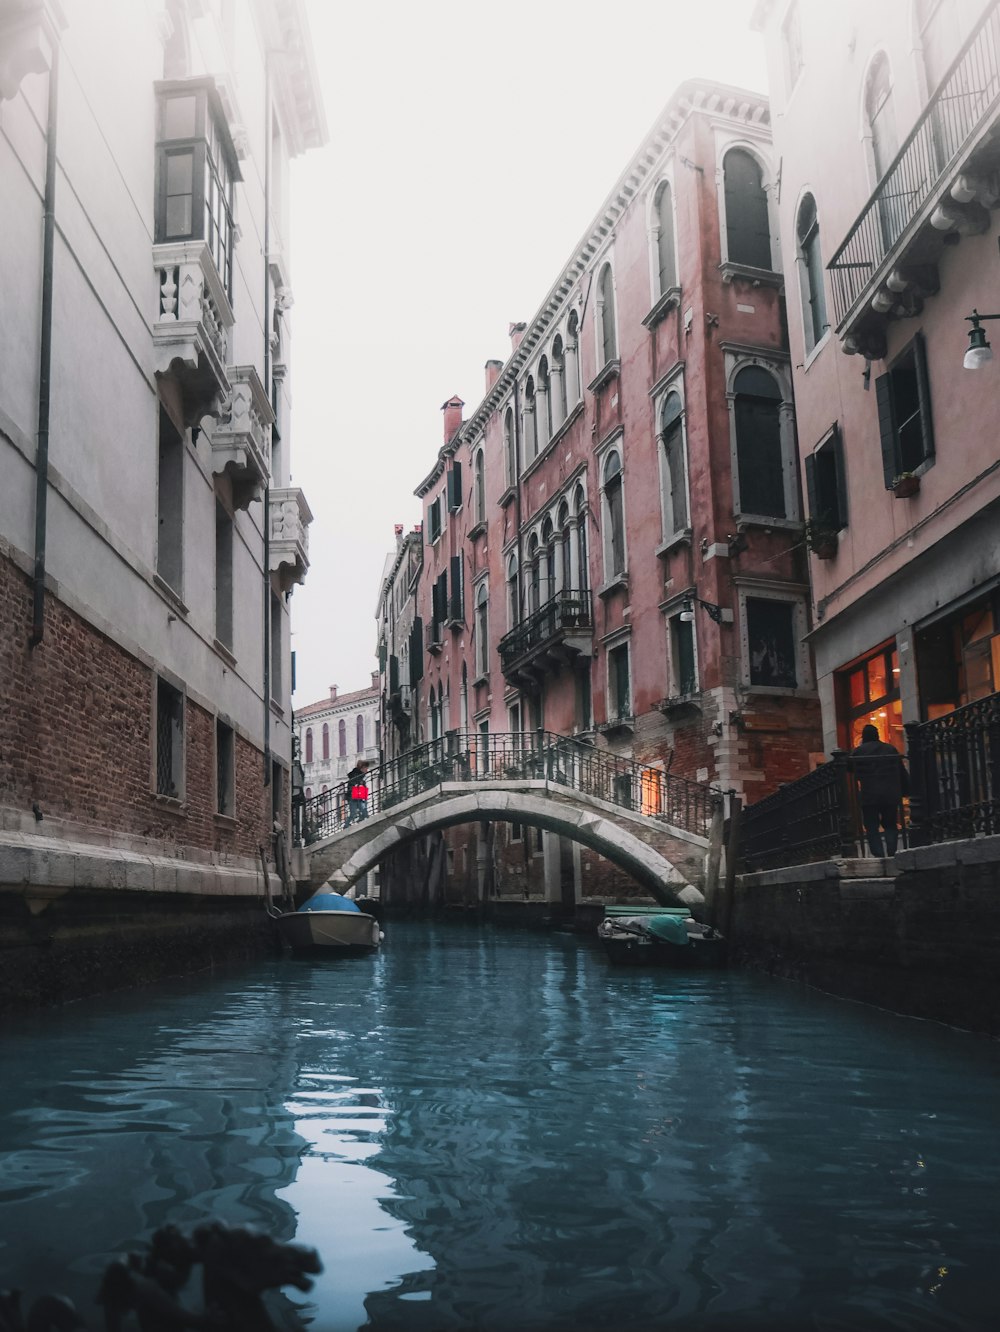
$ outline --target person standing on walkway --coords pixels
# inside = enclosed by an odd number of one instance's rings
[[[870,853],[877,857],[896,854],[898,840],[897,816],[903,796],[909,789],[908,777],[899,751],[892,745],[880,740],[877,728],[870,723],[862,728],[861,743],[853,750],[854,768],[859,787],[863,823]]]
[[[348,773],[346,781],[348,800],[348,815],[346,821],[348,825],[368,817],[367,803],[369,792],[367,781],[368,761],[360,760],[355,768]]]

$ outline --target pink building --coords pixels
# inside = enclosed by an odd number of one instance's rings
[[[853,746],[867,721],[902,749],[904,723],[930,723],[1000,689],[1000,474],[995,437],[999,374],[982,349],[965,358],[971,333],[982,344],[992,328],[969,317],[1000,312],[997,220],[1000,105],[1000,17],[996,3],[890,0],[878,5],[851,0],[835,5],[762,0],[753,20],[767,42],[776,152],[783,165],[778,213],[788,285],[788,316],[801,458],[808,491],[815,627],[812,634],[822,708],[825,749]]]
[[[681,85],[626,167],[529,323],[512,325],[509,358],[487,362],[484,398],[468,413],[457,395],[443,403],[444,439],[435,464],[416,490],[423,503],[424,561],[416,587],[415,633],[423,635],[423,662],[411,656],[411,744],[470,728],[485,733],[543,729],[570,735],[688,777],[740,791],[751,800],[808,771],[820,747],[818,704],[808,649],[809,605],[789,356],[786,344],[768,103],[757,94],[696,80]],[[548,892],[595,893],[584,855],[531,833],[531,856],[543,856]],[[476,859],[480,893],[497,846],[484,850],[480,836]]]

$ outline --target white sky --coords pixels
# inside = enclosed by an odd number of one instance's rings
[[[485,360],[509,356],[508,323],[531,318],[600,205],[678,83],[696,75],[766,92],[762,41],[748,26],[754,0],[496,0],[372,0],[356,4],[306,0],[330,133],[330,144],[295,161],[292,178],[292,469],[315,515],[310,531],[310,572],[292,598],[293,647],[297,655],[296,707],[318,700],[336,683],[342,693],[366,686],[375,667],[375,610],[382,568],[398,521],[410,527],[422,516],[413,489],[432,468],[443,437],[441,404],[455,392],[465,400],[467,417],[483,395]]]

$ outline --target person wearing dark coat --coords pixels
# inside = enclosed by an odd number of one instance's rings
[[[870,723],[862,728],[861,743],[853,750],[854,770],[859,787],[862,818],[870,852],[873,856],[894,855],[897,849],[898,835],[897,817],[903,795],[908,792],[908,777],[899,751],[892,745],[880,740],[877,728]]]
[[[348,825],[368,817],[368,811],[367,804],[369,793],[367,782],[367,772],[369,765],[366,760],[360,760],[356,766],[347,774],[346,783],[346,791],[348,806],[348,813],[346,821]]]

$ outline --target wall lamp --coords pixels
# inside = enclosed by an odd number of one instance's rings
[[[733,623],[732,610],[710,602],[687,596],[682,599],[680,617],[681,622],[691,623],[694,619],[694,606],[695,602],[702,608],[715,623]]]
[[[991,361],[993,356],[991,346],[986,337],[985,331],[980,328],[980,321],[1000,319],[1000,314],[980,314],[975,308],[971,315],[964,318],[973,325],[968,334],[970,344],[965,354],[963,362],[964,368],[972,370],[977,369]]]

